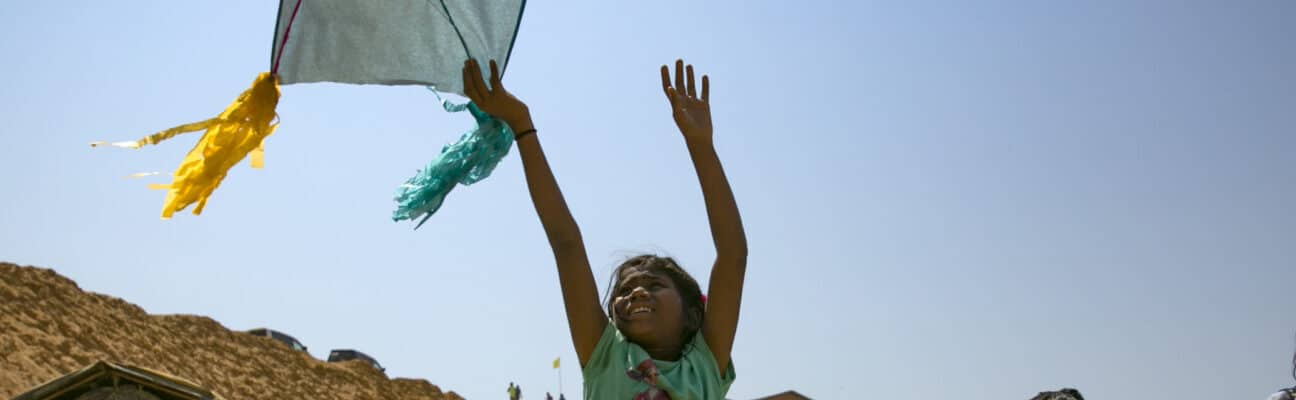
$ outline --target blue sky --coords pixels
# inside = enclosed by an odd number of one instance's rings
[[[618,260],[644,250],[674,255],[704,284],[713,254],[700,191],[659,86],[658,67],[681,56],[711,77],[716,141],[744,217],[751,250],[741,320],[733,354],[738,376],[729,396],[742,400],[793,388],[815,398],[919,398],[952,391],[967,399],[1025,399],[1039,391],[1073,385],[1093,399],[1258,398],[1291,384],[1296,245],[1296,2],[1148,1],[1069,2],[613,2],[530,2],[504,83],[529,104],[555,173],[582,228],[600,286]],[[295,334],[320,358],[331,348],[357,348],[378,358],[393,376],[420,377],[470,398],[503,398],[508,381],[520,382],[530,399],[558,389],[551,359],[562,356],[565,393],[579,399],[580,377],[563,314],[556,272],[515,156],[508,156],[489,180],[457,191],[422,229],[390,221],[393,189],[472,123],[463,115],[446,115],[424,88],[309,84],[283,87],[280,129],[267,141],[265,170],[236,166],[201,215],[158,220],[163,195],[124,174],[173,170],[198,135],[139,150],[90,149],[88,141],[129,139],[217,114],[267,66],[276,2],[83,2],[15,3],[0,15],[0,68],[8,79],[0,97],[0,260],[51,267],[90,290],[124,298],[154,313],[207,314],[233,330],[267,326]]]

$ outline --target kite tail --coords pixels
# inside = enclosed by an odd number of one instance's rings
[[[444,146],[439,155],[424,168],[398,188],[394,199],[398,203],[393,215],[393,221],[421,219],[414,229],[419,227],[439,209],[445,197],[457,184],[470,185],[488,177],[509,150],[514,138],[513,133],[506,123],[482,111],[474,103],[454,104],[442,99],[443,108],[448,112],[461,112],[467,109],[476,120],[477,126],[464,134],[455,142]]]
[[[217,121],[217,117],[207,120],[181,125],[164,130],[134,141],[109,142],[99,141],[90,143],[91,147],[106,146],[137,149],[145,145],[156,144],[171,138],[180,134],[206,129],[211,125]]]
[[[114,143],[96,142],[91,146],[107,145],[130,148],[138,148],[147,144],[155,144],[180,134],[205,129],[206,131],[173,174],[173,181],[169,184],[151,184],[150,189],[168,189],[162,212],[162,219],[170,219],[174,212],[182,210],[192,204],[197,203],[192,213],[196,215],[200,214],[210,196],[220,183],[231,167],[250,154],[252,168],[261,168],[263,164],[263,140],[271,134],[277,126],[275,109],[280,95],[277,77],[267,72],[259,75],[250,88],[245,91],[217,117],[203,121],[182,125],[165,130],[132,142],[118,142]]]

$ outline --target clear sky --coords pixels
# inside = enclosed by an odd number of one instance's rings
[[[1296,254],[1296,1],[1140,1],[830,2],[532,1],[527,8],[504,83],[529,104],[551,163],[582,230],[601,287],[618,260],[644,250],[674,255],[705,285],[713,255],[700,190],[660,89],[658,67],[681,56],[711,77],[716,143],[743,214],[751,250],[742,313],[733,355],[738,377],[729,395],[742,400],[793,388],[814,398],[911,399],[953,392],[966,399],[1025,399],[1037,392],[1073,385],[1092,399],[1259,399],[1292,382]],[[563,312],[555,268],[514,154],[485,182],[456,190],[422,229],[390,220],[393,190],[472,123],[465,115],[445,114],[425,88],[310,84],[284,86],[279,112],[283,123],[267,143],[265,170],[236,166],[201,215],[158,220],[163,196],[127,173],[173,170],[198,134],[139,150],[88,148],[88,141],[129,139],[218,114],[267,67],[277,2],[263,1],[14,2],[0,12],[0,70],[7,79],[0,93],[0,259],[54,268],[86,289],[125,298],[152,313],[207,314],[233,330],[266,326],[292,333],[322,359],[331,348],[355,348],[375,356],[393,376],[419,377],[474,399],[504,398],[508,381],[520,383],[529,399],[559,389],[551,360],[561,355],[565,392],[580,399],[580,375]]]

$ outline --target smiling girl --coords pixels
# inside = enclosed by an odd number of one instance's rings
[[[467,61],[463,72],[466,95],[484,111],[506,122],[514,132],[532,199],[555,257],[573,343],[583,371],[585,399],[723,399],[735,377],[730,357],[737,325],[747,258],[747,244],[737,206],[713,145],[709,98],[709,78],[703,75],[699,93],[692,66],[676,60],[673,84],[668,66],[661,66],[662,87],[671,107],[673,117],[687,147],[701,185],[716,253],[706,297],[695,280],[672,258],[644,255],[628,259],[615,269],[607,303],[601,305],[579,227],[571,215],[542,150],[527,106],[503,88],[494,60],[490,64],[490,84],[488,88],[475,61]]]

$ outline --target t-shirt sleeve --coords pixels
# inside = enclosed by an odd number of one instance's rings
[[[704,361],[709,363],[707,370],[718,372],[718,365],[716,364],[715,357],[700,331],[695,338],[695,350],[698,351],[700,356],[704,356],[700,361]],[[720,389],[720,393],[727,393],[731,384],[735,381],[736,377],[734,362],[731,358],[725,371],[716,377]]]
[[[608,322],[598,342],[587,363],[582,369],[582,375],[587,380],[597,377],[598,373],[607,369],[612,364],[615,352],[613,349],[616,345],[618,341],[617,330],[612,322]]]

